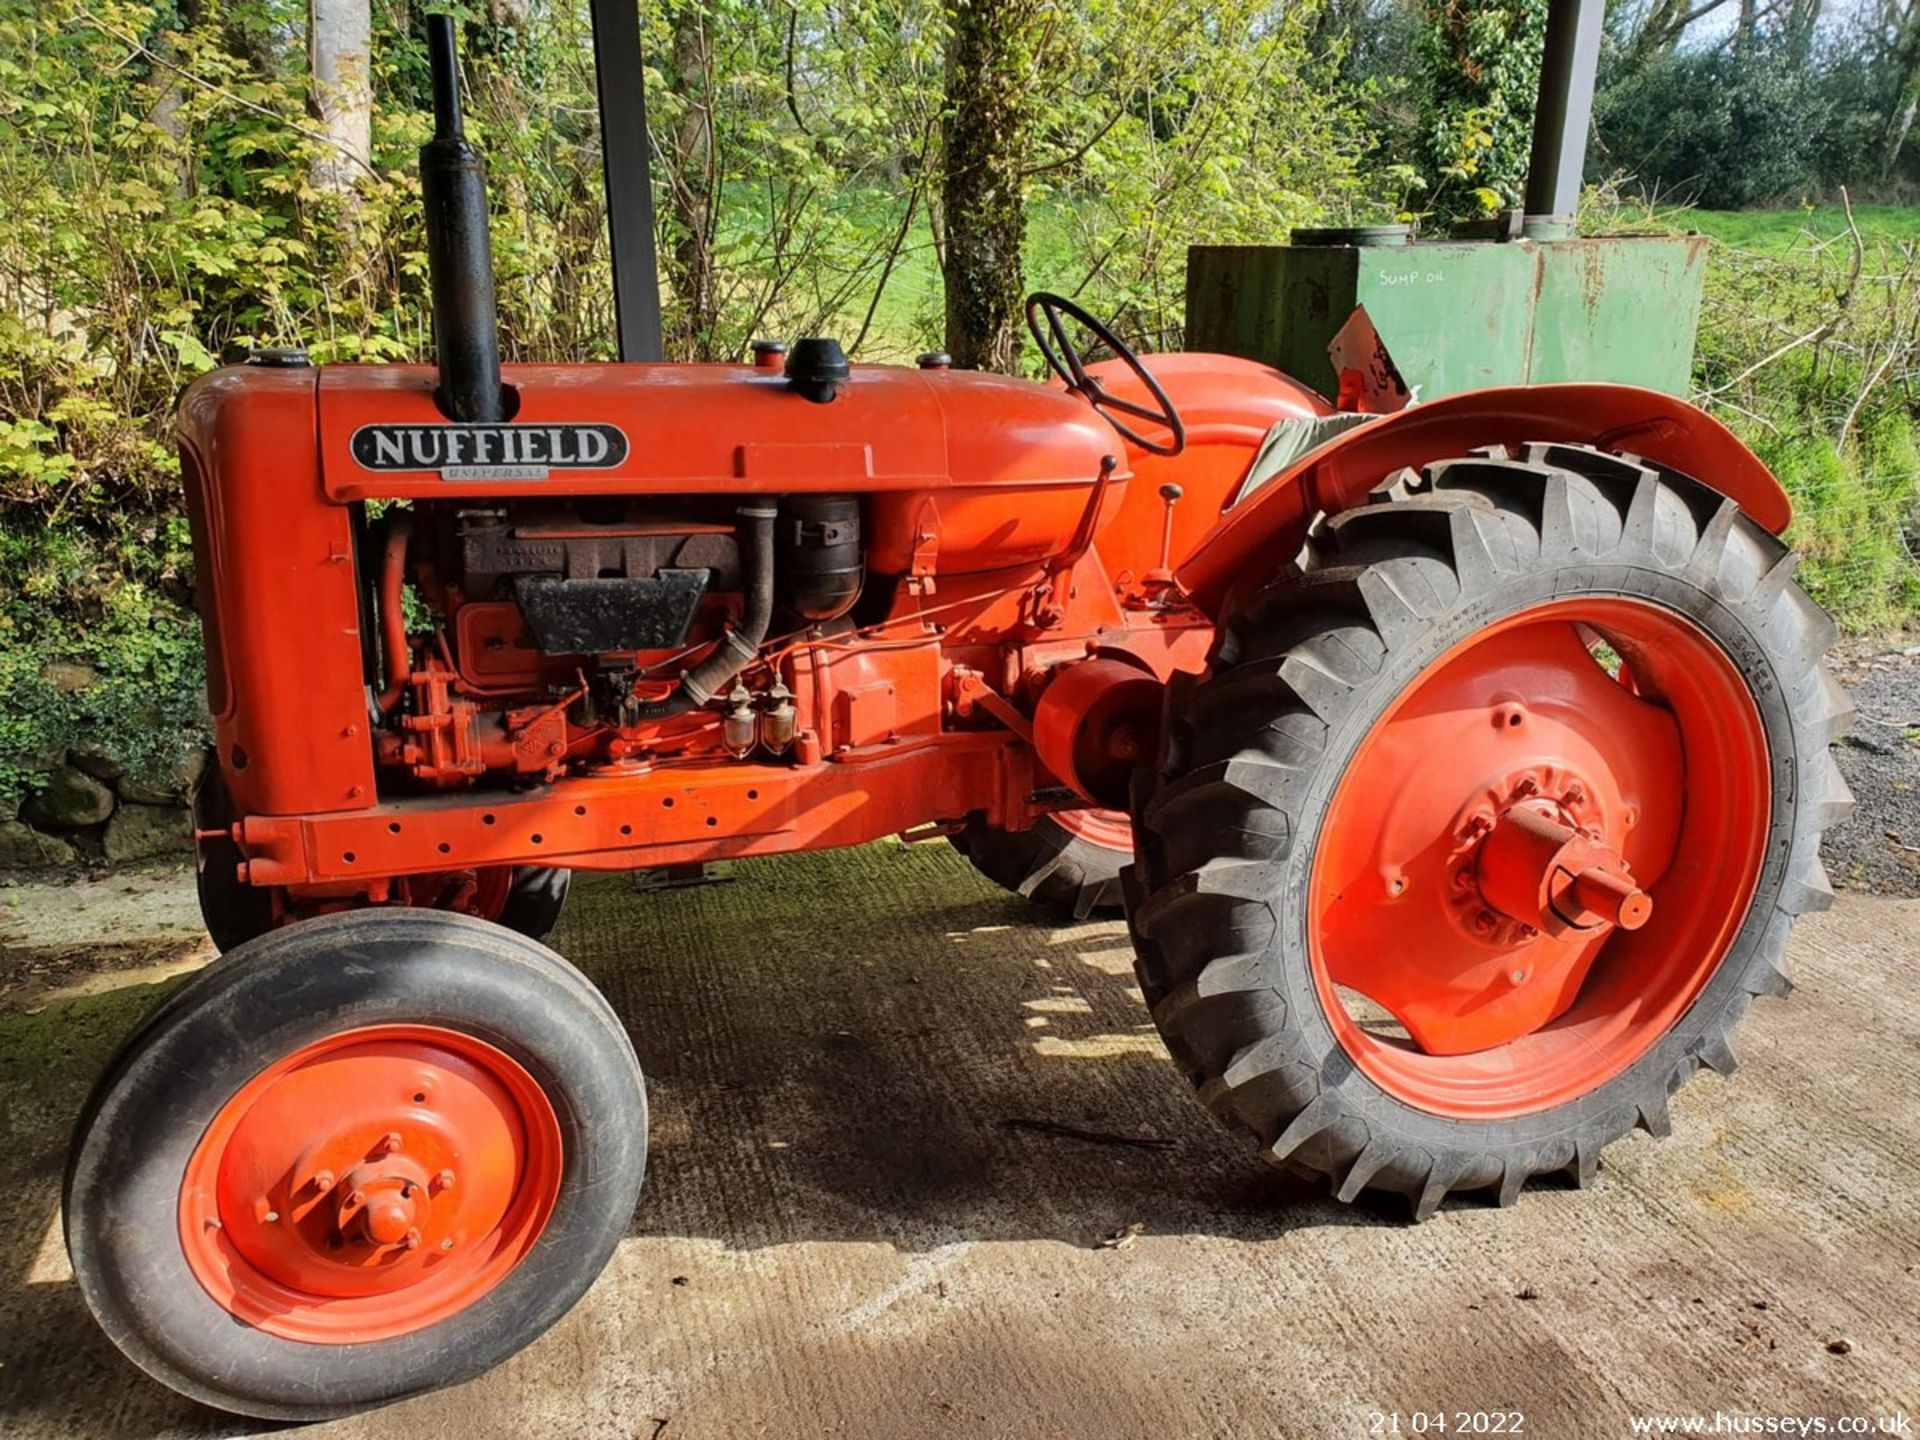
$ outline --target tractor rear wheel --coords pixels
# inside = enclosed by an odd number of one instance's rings
[[[1042,816],[1028,831],[1012,831],[990,826],[975,816],[951,841],[983,875],[1006,889],[1038,903],[1062,919],[1085,920],[1098,913],[1117,912],[1122,904],[1120,873],[1133,855],[1129,817],[1121,812],[1089,809]]]
[[[1135,785],[1140,857],[1126,878],[1141,987],[1172,1056],[1219,1118],[1251,1134],[1272,1159],[1326,1180],[1344,1202],[1370,1187],[1406,1195],[1422,1219],[1453,1191],[1490,1191],[1509,1204],[1532,1175],[1563,1171],[1586,1183],[1604,1146],[1635,1126],[1664,1135],[1670,1095],[1701,1067],[1731,1072],[1730,1032],[1755,995],[1787,992],[1784,951],[1793,917],[1831,903],[1819,838],[1852,804],[1829,753],[1851,710],[1819,663],[1834,627],[1798,586],[1787,548],[1706,485],[1652,465],[1582,447],[1533,444],[1400,472],[1360,507],[1318,522],[1299,566],[1267,586],[1228,597],[1210,671],[1171,690],[1161,765]]]
[[[339,1415],[466,1379],[500,1362],[534,1340],[582,1297],[626,1231],[643,1178],[647,1132],[644,1087],[631,1044],[613,1011],[581,975],[548,949],[493,924],[446,913],[398,908],[335,913],[276,929],[222,957],[168,998],[122,1047],[81,1112],[62,1195],[67,1246],[81,1294],[109,1336],[142,1370],[184,1394],[241,1415],[301,1421]]]

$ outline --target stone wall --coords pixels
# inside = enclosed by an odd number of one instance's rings
[[[160,779],[132,775],[103,753],[78,748],[49,757],[40,787],[16,807],[0,809],[0,872],[103,864],[114,865],[193,854],[192,827],[186,800],[205,761],[200,752]]]

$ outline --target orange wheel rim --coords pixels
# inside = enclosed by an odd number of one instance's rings
[[[1125,812],[1105,809],[1082,809],[1054,813],[1052,818],[1070,835],[1105,849],[1131,854],[1133,842],[1130,818]]]
[[[1315,849],[1308,893],[1308,943],[1317,991],[1341,1046],[1373,1081],[1404,1102],[1432,1113],[1485,1120],[1551,1109],[1602,1086],[1646,1054],[1708,984],[1745,920],[1759,879],[1770,818],[1769,757],[1763,725],[1746,682],[1723,648],[1677,612],[1621,596],[1562,600],[1515,613],[1462,641],[1409,684],[1362,741],[1333,793]]]
[[[562,1140],[553,1106],[532,1076],[499,1049],[464,1033],[428,1025],[385,1025],[347,1031],[300,1048],[252,1078],[218,1113],[189,1160],[181,1186],[179,1220],[182,1244],[192,1273],[217,1303],[251,1326],[286,1339],[325,1344],[373,1342],[420,1330],[468,1308],[500,1283],[535,1245],[551,1217],[562,1179]]]

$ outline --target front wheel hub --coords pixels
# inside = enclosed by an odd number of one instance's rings
[[[558,1193],[562,1161],[558,1121],[540,1086],[510,1057],[475,1037],[436,1027],[393,1025],[346,1032],[301,1048],[259,1074],[223,1107],[190,1160],[181,1191],[181,1238],[196,1277],[218,1302],[256,1327],[307,1343],[353,1343],[400,1334],[447,1317],[477,1300],[519,1262],[543,1230]]]

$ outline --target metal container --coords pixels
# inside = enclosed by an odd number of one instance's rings
[[[1338,389],[1326,346],[1358,305],[1364,306],[1406,380],[1423,399],[1496,385],[1577,380],[1620,381],[1682,395],[1688,386],[1702,290],[1706,241],[1701,237],[1656,236],[1552,241],[1448,242],[1390,245],[1195,246],[1189,249],[1186,344],[1189,350],[1232,354],[1272,364],[1331,397]]]

